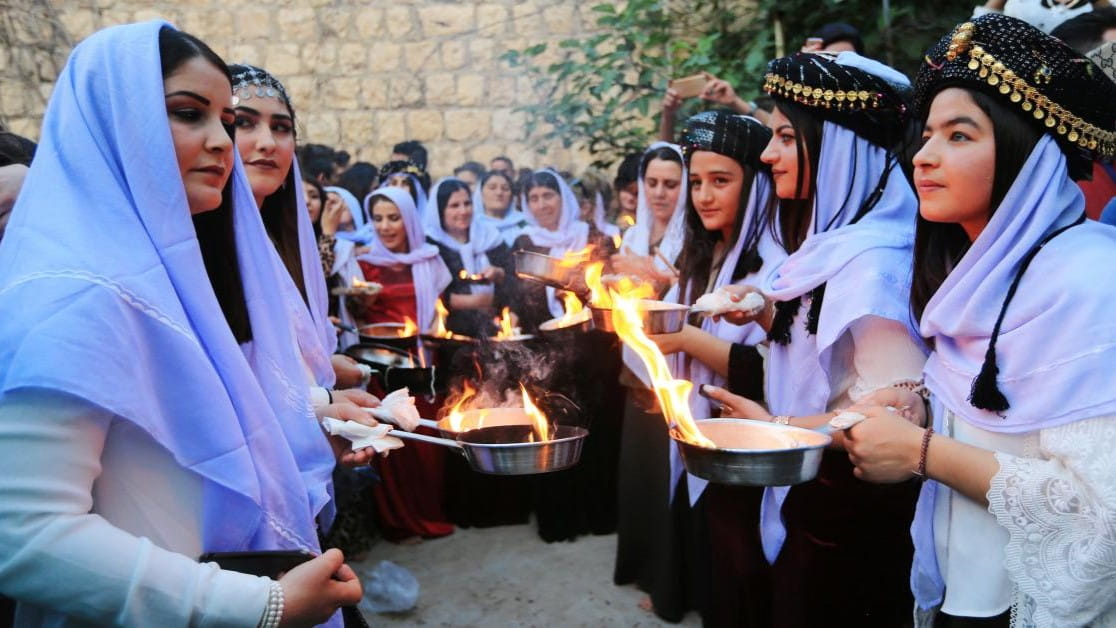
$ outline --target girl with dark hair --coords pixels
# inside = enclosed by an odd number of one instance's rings
[[[513,182],[508,174],[500,170],[493,170],[482,176],[473,193],[474,220],[495,228],[510,247],[528,225],[526,217],[516,206]]]
[[[920,398],[898,391],[881,394],[857,409],[870,418],[850,430],[845,442],[859,477],[874,482],[901,482],[916,476],[924,480],[911,533],[916,551],[910,582],[916,601],[916,625],[1061,626],[1110,625],[1116,618],[1116,564],[1111,557],[1116,530],[1116,484],[1111,455],[1116,445],[1116,388],[1112,387],[1116,332],[1110,313],[1116,290],[1110,276],[1116,257],[1116,230],[1084,219],[1085,201],[1073,178],[1088,175],[1094,159],[1116,155],[1116,86],[1067,46],[1017,19],[989,14],[963,24],[931,47],[917,78],[916,104],[924,122],[922,148],[913,159],[921,212],[917,224],[911,305],[933,350],[923,373],[931,396],[925,413]],[[919,411],[912,421],[897,417],[881,406],[910,404]]]
[[[380,169],[380,187],[395,187],[407,190],[411,195],[420,218],[425,222],[428,203],[428,196],[427,191],[429,180],[429,176],[423,168],[409,161],[401,161],[395,160],[384,164]]]
[[[771,133],[755,118],[720,112],[702,112],[686,121],[681,142],[686,157],[689,191],[681,238],[685,243],[677,260],[679,279],[664,300],[692,305],[700,296],[739,282],[759,283],[777,267],[784,255],[760,227],[772,199],[770,179],[758,157]],[[666,451],[656,464],[664,466],[669,458],[667,481],[660,483],[668,489],[659,497],[664,540],[658,566],[663,572],[650,590],[652,606],[661,617],[675,621],[690,609],[698,610],[709,623],[712,608],[731,599],[717,596],[720,575],[708,548],[716,543],[719,554],[732,552],[742,535],[738,530],[713,539],[711,524],[728,522],[725,513],[710,513],[711,499],[719,488],[706,492],[707,482],[684,474],[676,456]],[[695,385],[712,384],[726,386],[745,394],[762,387],[762,362],[753,346],[764,338],[762,329],[756,324],[741,325],[705,318],[687,325],[679,333],[653,337],[668,358],[674,377],[693,381]],[[693,394],[689,400],[694,417],[713,416],[706,398]],[[662,419],[663,432],[660,438],[670,446]],[[731,373],[739,375],[732,382],[725,378]],[[746,497],[730,493],[729,500]]]
[[[277,626],[282,622],[340,624],[337,607],[360,600],[360,585],[334,549],[274,580],[227,571],[195,561],[202,552],[274,550],[319,552],[316,519],[328,524],[333,454],[310,410],[303,370],[290,337],[289,302],[276,287],[290,281],[267,236],[231,137],[234,119],[228,68],[207,46],[161,21],[100,30],[75,48],[54,89],[44,122],[41,149],[28,176],[0,253],[0,541],[0,592],[19,600],[16,625],[195,625]],[[323,407],[322,414],[367,421],[351,403]],[[367,452],[343,457],[350,462],[368,462]]]
[[[851,53],[801,53],[770,62],[764,85],[777,104],[769,122],[774,134],[761,159],[770,166],[781,208],[767,221],[790,256],[761,288],[766,304],[754,317],[769,333],[764,392],[767,406],[714,391],[714,396],[727,405],[730,415],[809,427],[823,425],[834,413],[880,388],[917,385],[925,354],[909,328],[908,280],[898,269],[910,267],[916,199],[899,166],[895,150],[909,134],[908,80],[898,71]],[[913,511],[915,488],[911,483],[888,487],[869,486],[854,477],[838,434],[831,449],[825,450],[817,480],[796,486],[765,489],[760,516],[762,555],[770,565],[770,579],[743,580],[744,590],[760,591],[743,599],[742,616],[767,617],[773,626],[845,625],[902,625],[909,616],[909,596],[902,583],[912,554],[907,530]],[[751,565],[763,560],[753,551],[743,569],[759,574]]]
[[[382,291],[374,298],[366,298],[358,313],[358,324],[414,322],[424,333],[433,328],[436,316],[436,302],[450,284],[451,277],[435,246],[426,241],[425,232],[410,194],[398,187],[382,187],[371,194],[367,201],[374,229],[368,252],[357,257],[365,280],[382,284]],[[446,449],[424,443],[415,443],[377,463],[375,467],[382,480],[374,488],[381,533],[390,541],[446,536],[454,531],[443,511],[443,473]],[[416,401],[422,416],[435,416],[436,406],[419,397]]]
[[[432,213],[427,225],[428,238],[437,246],[453,280],[443,293],[443,300],[449,312],[446,325],[450,331],[472,337],[488,336],[495,332],[494,319],[508,299],[508,280],[514,273],[510,251],[497,230],[473,219],[474,210],[468,185],[456,178],[443,178],[432,187],[431,194],[437,208],[437,215]]]
[[[273,76],[254,65],[231,65],[237,132],[237,148],[244,163],[266,229],[298,292],[289,295],[293,301],[301,301],[302,308],[291,305],[295,324],[294,333],[302,357],[312,378],[312,400],[317,405],[328,403],[332,395],[328,389],[356,386],[366,379],[367,371],[346,356],[332,355],[337,345],[336,333],[328,316],[329,305],[325,279],[318,271],[320,263],[319,249],[308,214],[304,207],[305,197],[295,155],[296,136],[294,111],[284,86]],[[344,392],[354,401],[365,405],[374,402],[358,390]]]

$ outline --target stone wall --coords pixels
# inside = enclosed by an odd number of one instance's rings
[[[589,161],[582,155],[556,146],[543,146],[525,137],[524,116],[513,109],[535,97],[526,78],[510,70],[499,58],[505,51],[582,34],[592,28],[594,0],[362,0],[201,0],[155,3],[133,0],[0,0],[0,105],[0,119],[10,130],[37,139],[41,115],[52,84],[71,46],[95,30],[111,25],[162,17],[206,41],[229,62],[248,62],[264,67],[285,81],[298,113],[300,142],[322,143],[348,150],[356,160],[385,162],[394,143],[406,139],[420,139],[430,149],[432,174],[439,177],[469,158],[486,163],[495,155],[508,154],[519,164],[578,168]]]

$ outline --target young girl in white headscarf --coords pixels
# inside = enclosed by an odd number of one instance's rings
[[[511,246],[528,225],[526,216],[516,206],[513,182],[507,172],[494,170],[484,174],[473,191],[474,220],[494,228],[500,233],[505,243]]]
[[[925,367],[925,386],[930,390],[929,421],[923,416],[921,399],[894,391],[871,400],[879,406],[909,404],[921,410],[910,422],[881,407],[861,408],[870,418],[852,429],[846,445],[860,477],[873,482],[900,482],[917,475],[924,479],[912,530],[916,553],[910,581],[917,605],[916,625],[1108,626],[1116,620],[1116,479],[1113,452],[1116,448],[1116,329],[1112,314],[1116,288],[1110,276],[1116,262],[1116,230],[1084,219],[1085,201],[1073,179],[1089,175],[1093,159],[1116,154],[1115,85],[1067,46],[1019,20],[991,14],[960,25],[930,49],[918,76],[916,103],[924,121],[922,149],[914,156],[914,178],[919,199],[911,304],[934,350]]]

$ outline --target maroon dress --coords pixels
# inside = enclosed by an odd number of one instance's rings
[[[381,533],[389,541],[398,541],[414,537],[433,538],[448,535],[455,529],[443,512],[445,448],[427,443],[408,441],[402,449],[392,451],[388,457],[376,457],[371,465],[380,478],[373,491]],[[360,265],[366,280],[383,284],[383,289],[372,303],[366,304],[363,324],[378,323],[403,323],[405,317],[418,321],[414,284],[409,266],[385,267],[377,266],[361,261]],[[421,416],[429,418],[436,415],[441,400],[430,401],[420,396],[416,398],[416,405]],[[387,391],[376,390],[378,384],[374,379],[368,390],[380,397]],[[419,427],[415,431],[437,436],[431,429]]]

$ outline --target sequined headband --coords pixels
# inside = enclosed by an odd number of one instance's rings
[[[269,73],[259,68],[246,64],[240,64],[232,67],[236,68],[233,73],[233,103],[234,107],[254,97],[262,98],[267,97],[278,98],[291,107],[290,99],[287,92],[281,82]]]
[[[1116,156],[1116,132],[1106,130],[1086,121],[1043,94],[1037,86],[1048,85],[1052,79],[1051,70],[1044,64],[1034,71],[1031,77],[1032,82],[1018,75],[980,45],[973,45],[975,26],[971,21],[960,25],[954,30],[946,55],[947,61],[953,61],[965,53],[969,58],[967,68],[978,73],[979,78],[1015,103],[1054,132],[1080,147],[1098,153],[1101,157],[1110,158]],[[935,65],[928,55],[924,60],[929,65]]]
[[[777,74],[770,73],[765,75],[763,88],[766,93],[795,101],[806,106],[843,109],[878,109],[884,101],[884,93],[862,90],[837,90],[814,87],[793,81]]]

